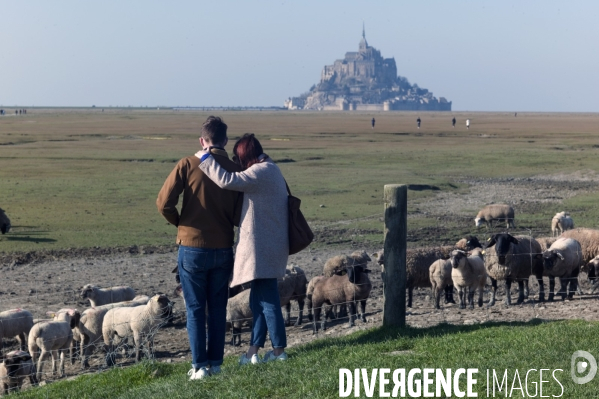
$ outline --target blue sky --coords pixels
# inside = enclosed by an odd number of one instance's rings
[[[395,57],[399,75],[453,102],[453,110],[491,111],[599,112],[599,1],[375,1],[198,1],[43,1],[2,1],[0,9],[0,104],[4,106],[157,106],[280,106],[287,97],[299,95],[319,80],[322,67],[357,49],[364,21],[368,43],[388,58]]]

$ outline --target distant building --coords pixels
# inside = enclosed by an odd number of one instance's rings
[[[310,91],[297,97],[290,97],[285,102],[285,107],[289,109],[328,110],[356,110],[379,111],[402,110],[424,110],[451,111],[451,102],[442,97],[438,99],[426,89],[419,88],[416,84],[411,85],[406,78],[397,75],[396,63],[394,58],[383,58],[378,50],[368,45],[363,29],[362,39],[357,52],[347,52],[344,59],[336,60],[333,65],[325,66],[321,74],[321,81],[312,87]]]

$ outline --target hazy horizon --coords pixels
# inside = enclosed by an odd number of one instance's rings
[[[3,55],[0,59],[0,106],[149,107],[257,106],[280,107],[287,98],[300,95],[319,82],[322,68],[358,48],[364,21],[368,43],[380,51],[384,58],[395,58],[399,75],[452,102],[454,111],[525,112],[598,112],[595,90],[599,87],[599,53],[595,39],[599,32],[595,19],[599,9],[599,3],[588,1],[561,2],[543,1],[487,3],[470,0],[457,3],[437,1],[419,3],[342,1],[319,2],[308,0],[301,3],[262,1],[248,3],[175,1],[167,4],[154,1],[83,3],[70,0],[50,3],[37,1],[3,3],[1,32],[4,39]]]

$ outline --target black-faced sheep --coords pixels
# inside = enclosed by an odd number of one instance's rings
[[[9,232],[11,227],[11,223],[10,220],[3,209],[0,208],[0,231],[4,236],[4,234]]]
[[[2,358],[3,338],[7,338],[18,337],[21,351],[27,349],[27,337],[33,325],[33,316],[29,311],[21,309],[14,309],[3,312],[0,312],[0,359]]]
[[[466,252],[459,250],[453,250],[450,261],[452,267],[451,276],[454,285],[458,292],[459,306],[462,309],[466,308],[466,301],[472,310],[474,307],[474,299],[475,291],[478,290],[479,294],[478,304],[481,308],[483,304],[483,296],[487,275],[485,268],[483,259],[479,255],[467,256]]]
[[[317,333],[317,323],[320,317],[322,307],[325,303],[331,307],[334,305],[349,304],[350,309],[349,322],[350,327],[354,325],[354,318],[357,314],[356,309],[356,302],[360,302],[361,306],[362,321],[366,322],[365,313],[366,301],[369,296],[372,286],[368,274],[371,271],[362,266],[350,266],[345,269],[345,274],[341,275],[343,271],[339,272],[333,276],[320,279],[315,285],[312,297],[312,305],[314,316],[314,333]],[[322,321],[322,329],[326,330],[326,314]],[[325,313],[328,313],[332,309],[328,309]]]
[[[48,355],[52,355],[52,373],[55,374],[59,370],[60,376],[64,376],[64,359],[67,348],[70,349],[70,358],[73,363],[73,334],[72,329],[79,323],[80,314],[77,310],[72,309],[67,311],[59,311],[54,317],[53,321],[36,323],[31,329],[28,339],[29,352],[32,356],[32,360],[35,364],[39,352],[39,360],[37,364],[37,381],[41,380],[42,368],[45,359]],[[60,358],[60,365],[57,371],[57,361],[59,356]]]
[[[142,345],[142,341],[146,340],[149,354],[152,355],[154,335],[159,327],[164,324],[167,317],[173,304],[166,295],[155,295],[145,305],[133,307],[121,307],[110,309],[104,317],[102,331],[104,342],[107,348],[107,353],[106,362],[108,366],[114,365],[115,359],[113,339],[117,336],[122,339],[133,335],[135,347],[135,360],[137,363],[140,359],[140,350]]]
[[[12,392],[20,390],[25,379],[28,378],[32,386],[37,385],[38,381],[36,377],[36,369],[31,356],[25,351],[18,350],[16,351],[9,352],[6,356],[3,363],[0,363],[0,383],[3,389],[3,394],[7,395]]]
[[[117,302],[129,301],[134,299],[135,295],[135,291],[131,287],[125,286],[112,287],[103,289],[99,287],[88,284],[83,287],[80,296],[84,299],[86,298],[90,300],[90,306],[95,307]]]
[[[307,285],[307,279],[303,270],[296,266],[287,266],[285,276],[278,280],[278,287],[280,298],[281,307],[285,307],[286,311],[285,322],[288,327],[290,324],[291,301],[297,301],[299,309],[299,315],[294,325],[299,326],[302,322],[304,305],[306,297]]]
[[[582,252],[580,244],[576,240],[568,238],[560,238],[547,250],[543,252],[543,263],[546,273],[550,276],[560,278],[561,285],[559,295],[561,295],[563,300],[567,297],[573,298],[574,293],[577,289],[577,281],[578,275],[582,261]],[[554,279],[551,279],[550,284],[549,301],[553,300],[554,284]],[[567,288],[569,284],[569,293]]]
[[[572,219],[567,212],[559,212],[553,217],[551,225],[552,233],[554,237],[558,236],[565,231],[569,230],[574,228],[574,223]]]
[[[484,253],[485,255],[485,264],[487,271],[492,283],[492,296],[488,306],[494,306],[497,288],[497,280],[505,280],[506,286],[506,305],[511,305],[511,283],[517,280],[519,288],[519,294],[517,304],[521,304],[525,298],[525,293],[524,286],[531,274],[534,274],[540,287],[539,301],[544,301],[543,266],[540,245],[535,239],[529,236],[512,236],[507,233],[500,233],[492,236],[487,243]]]
[[[506,204],[492,204],[486,206],[479,211],[475,219],[474,219],[476,227],[480,227],[484,224],[486,224],[487,228],[492,227],[493,221],[498,221],[507,223],[507,228],[511,227],[515,228],[514,216],[515,218],[514,210],[512,207]]]

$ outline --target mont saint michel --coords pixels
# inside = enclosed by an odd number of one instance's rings
[[[347,52],[344,59],[336,60],[333,65],[326,65],[321,74],[320,82],[312,87],[309,91],[297,97],[291,97],[285,101],[285,107],[289,109],[324,110],[357,110],[376,111],[409,110],[451,111],[451,102],[442,97],[438,99],[426,89],[410,84],[407,78],[397,75],[396,63],[394,58],[383,58],[379,50],[367,44],[364,29],[357,52]]]

